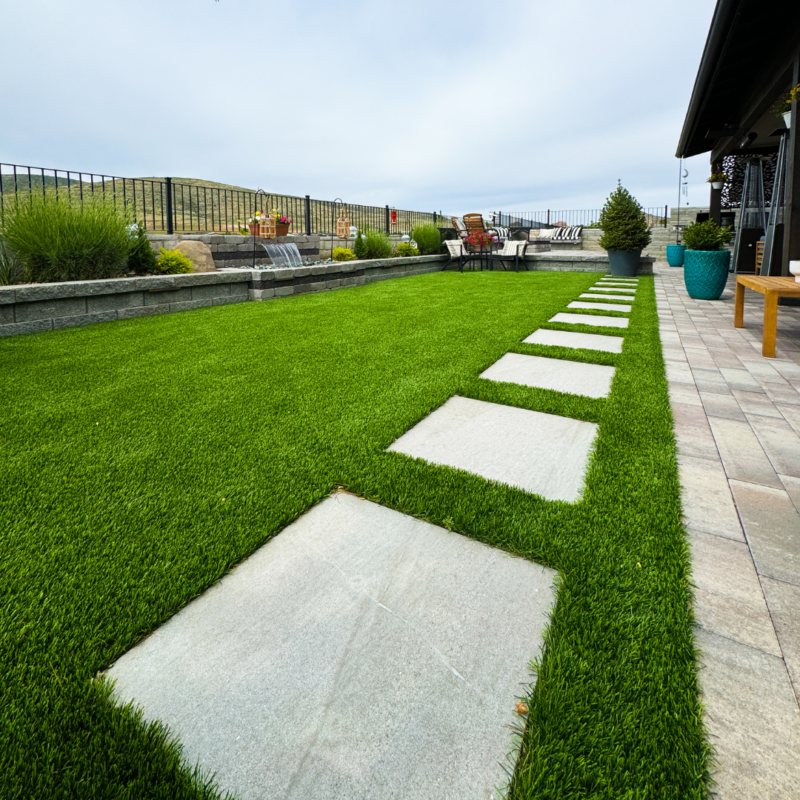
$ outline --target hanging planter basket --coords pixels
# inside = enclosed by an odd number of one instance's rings
[[[721,190],[724,186],[724,181],[713,181],[712,180],[711,185],[714,190]]]
[[[782,114],[783,119],[785,127],[790,130],[791,124],[790,126],[791,120],[791,111],[787,111]]]

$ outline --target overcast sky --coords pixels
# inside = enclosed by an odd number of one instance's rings
[[[496,210],[582,209],[599,207],[620,178],[645,207],[677,203],[679,166],[674,154],[715,4],[714,0],[605,0],[491,0],[397,0],[282,0],[1,0],[0,161],[126,176],[176,176],[208,179],[281,193],[450,213]],[[689,161],[689,203],[707,205],[708,158],[704,155]]]

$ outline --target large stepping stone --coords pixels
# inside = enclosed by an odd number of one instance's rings
[[[578,296],[582,298],[620,300],[630,302],[635,298],[629,295],[607,294],[597,294],[585,293]]]
[[[635,291],[636,285],[629,282],[621,282],[601,281],[594,285],[600,287],[619,287],[627,289],[631,289]]]
[[[490,798],[494,788],[509,783],[500,762],[514,764],[518,748],[507,726],[521,723],[514,706],[533,680],[528,662],[541,654],[543,629],[554,601],[552,570],[343,492],[318,504],[121,658],[109,671],[118,701],[140,704],[147,720],[162,720],[179,739],[187,763],[214,774],[219,787],[243,799],[329,800],[333,798]]]
[[[524,343],[563,347],[588,349],[621,354],[624,337],[545,329],[539,328],[524,340]]]
[[[479,376],[494,381],[514,383],[533,387],[549,389],[595,398],[608,397],[615,370],[612,366],[600,365],[511,353],[507,353]]]
[[[455,396],[416,425],[392,444],[390,450],[470,472],[488,479],[508,484],[553,500],[572,502],[579,500],[583,491],[586,465],[597,431],[596,424],[523,409]]]
[[[624,313],[630,313],[632,306],[629,304],[590,303],[588,302],[573,301],[568,304],[568,308],[614,311],[618,311]]]
[[[629,323],[629,318],[610,317],[602,315],[595,315],[573,314],[564,312],[560,312],[548,321],[570,324],[580,324],[596,326],[627,328]]]
[[[635,294],[636,289],[632,288],[625,288],[621,286],[614,286],[613,291],[623,293]],[[599,292],[604,292],[609,291],[609,287],[595,285],[595,286],[588,287],[588,291]]]

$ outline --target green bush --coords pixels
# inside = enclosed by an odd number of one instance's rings
[[[335,247],[332,252],[332,259],[335,261],[348,261],[356,259],[356,254],[350,249],[346,247]]]
[[[22,281],[22,272],[20,263],[16,255],[4,241],[0,237],[0,285],[10,285]]]
[[[385,232],[370,228],[365,228],[366,248],[366,259],[390,258],[393,254],[393,247],[390,238]]]
[[[161,248],[159,257],[157,262],[158,266],[158,271],[162,274],[183,274],[192,272],[192,262],[185,254],[178,250],[167,250]]]
[[[716,251],[721,250],[723,245],[731,241],[732,235],[731,228],[718,226],[714,220],[710,219],[704,222],[693,222],[683,232],[683,243],[688,250],[703,251]]]
[[[121,210],[102,200],[86,200],[82,209],[79,204],[63,197],[58,200],[42,198],[32,195],[14,204],[7,205],[0,220],[3,238],[19,260],[25,281],[44,282],[109,278],[124,273],[131,245],[128,227],[129,220]]]
[[[420,251],[409,242],[400,242],[395,249],[396,254],[401,257],[410,257],[419,255]]]
[[[651,233],[641,205],[633,198],[629,192],[620,185],[608,198],[601,212],[599,223],[604,233],[599,242],[601,248],[608,250],[629,251],[638,251],[643,249],[651,242]]]
[[[160,272],[158,264],[158,259],[150,244],[144,229],[141,225],[137,225],[135,231],[131,232],[130,251],[127,265],[128,271],[138,274],[151,274]]]
[[[353,250],[357,259],[365,259],[367,256],[366,238],[359,229],[357,232]]]
[[[434,255],[440,253],[442,247],[441,234],[437,227],[431,223],[427,223],[420,225],[414,226],[410,233],[412,239],[416,242],[420,254],[425,255]]]

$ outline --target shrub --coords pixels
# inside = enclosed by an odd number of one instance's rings
[[[425,255],[434,255],[439,253],[442,247],[441,234],[437,227],[430,223],[419,225],[413,227],[410,234],[412,239],[416,241],[420,254]]]
[[[385,258],[390,258],[393,254],[393,248],[389,235],[382,231],[369,228],[365,228],[366,248],[366,258],[370,259]]]
[[[731,228],[718,226],[714,220],[710,219],[704,222],[693,222],[683,232],[683,242],[688,250],[703,251],[716,251],[721,250],[723,245],[731,241],[732,235]]]
[[[366,237],[359,229],[357,232],[353,250],[357,259],[365,259],[367,255]]]
[[[414,247],[410,242],[400,242],[395,249],[396,255],[403,257],[417,256],[420,252],[418,248]]]
[[[335,261],[348,261],[356,258],[356,254],[350,249],[346,247],[335,247],[332,252],[332,259]]]
[[[136,225],[135,230],[131,230],[130,249],[127,266],[129,272],[140,274],[149,274],[161,272],[158,263],[158,259],[150,244],[144,229],[141,225]]]
[[[14,204],[6,206],[0,223],[4,240],[17,256],[21,265],[24,279],[33,282],[43,282],[110,278],[124,272],[131,245],[127,217],[124,212],[101,200],[86,200],[83,207],[63,197],[58,200],[29,196]]]
[[[0,237],[0,285],[10,285],[22,281],[22,272],[20,263],[16,255],[4,241]]]
[[[185,254],[178,250],[167,250],[161,248],[159,257],[157,262],[158,270],[161,274],[183,274],[192,272],[192,262]]]
[[[601,212],[599,223],[604,233],[599,242],[601,248],[608,250],[629,251],[636,251],[644,249],[651,242],[651,233],[641,205],[633,198],[629,192],[620,185],[608,198]]]

